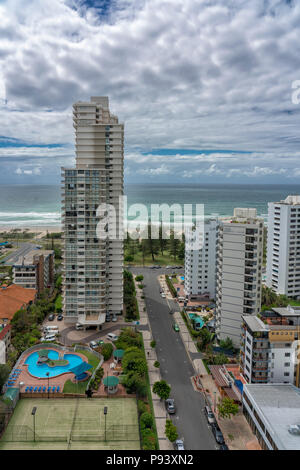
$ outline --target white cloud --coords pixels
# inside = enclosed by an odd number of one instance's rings
[[[299,149],[300,107],[292,104],[292,82],[300,78],[300,3],[281,0],[227,0],[136,0],[131,2],[124,0],[114,0],[108,13],[101,17],[101,8],[88,8],[83,0],[10,0],[0,5],[0,67],[3,77],[0,87],[7,100],[7,105],[0,101],[0,134],[35,143],[65,143],[73,145],[74,137],[71,106],[74,101],[98,94],[110,96],[112,109],[126,125],[127,174],[151,175],[183,174],[190,178],[202,174],[208,178],[217,174],[235,176],[237,168],[245,178],[276,176],[288,177],[294,156]],[[72,159],[72,150],[62,149],[31,149],[0,150],[0,157],[24,157],[29,164],[31,157],[47,161],[54,155],[53,165]],[[160,154],[147,156],[141,153],[154,148],[216,149],[214,154],[176,155],[168,159]],[[254,151],[250,154],[230,154],[232,149]],[[217,151],[222,149],[228,149],[226,156]]]

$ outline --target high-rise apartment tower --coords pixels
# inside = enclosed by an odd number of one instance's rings
[[[123,241],[119,235],[123,229],[123,219],[121,199],[123,192],[124,129],[124,125],[118,122],[118,118],[110,113],[108,97],[91,97],[90,102],[78,102],[73,105],[73,119],[75,131],[76,157],[76,166],[72,169],[62,168],[63,190],[62,204],[64,241],[63,268],[63,308],[66,322],[78,322],[84,326],[95,325],[99,327],[105,320],[106,314],[121,314],[123,307]],[[96,230],[102,216],[97,208],[104,203],[114,206],[116,215],[116,239],[98,237]],[[111,223],[109,218],[107,226],[108,231]]]

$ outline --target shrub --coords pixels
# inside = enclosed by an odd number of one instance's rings
[[[160,365],[159,361],[155,361],[154,363],[154,367],[159,368],[160,366]]]
[[[136,276],[135,280],[138,282],[139,282],[143,281],[144,277],[143,275],[140,275]]]
[[[111,356],[113,351],[113,347],[111,343],[104,343],[100,348],[102,356],[103,354],[104,361],[109,360]]]
[[[154,422],[153,417],[150,413],[146,412],[144,412],[140,417],[141,428],[152,428]]]
[[[155,450],[156,448],[155,443],[156,445],[156,438],[155,434],[151,429],[147,428],[142,430],[141,429],[142,445],[143,450]]]
[[[145,402],[141,400],[138,400],[137,404],[138,408],[138,412],[141,416],[144,412],[147,412],[147,406]]]
[[[152,340],[150,344],[151,347],[154,348],[155,348],[156,344],[156,341],[154,340]]]

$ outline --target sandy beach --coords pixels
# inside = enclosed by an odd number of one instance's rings
[[[62,232],[62,228],[60,225],[58,226],[49,225],[49,226],[18,226],[10,226],[6,225],[2,226],[0,224],[0,232],[5,233],[9,232],[13,230],[17,229],[22,232],[25,231],[36,234],[37,238],[40,238],[44,236],[48,233],[57,233]]]

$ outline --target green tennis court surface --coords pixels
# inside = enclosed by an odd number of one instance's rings
[[[140,449],[137,408],[135,399],[127,398],[96,398],[92,399],[80,398],[54,399],[26,398],[19,401],[15,409],[14,413],[0,442],[0,450],[22,449],[61,449],[118,450],[135,450]],[[34,440],[34,429],[32,411],[33,407],[37,408],[35,418],[35,443]],[[106,434],[105,432],[104,406],[107,406],[106,427]]]

